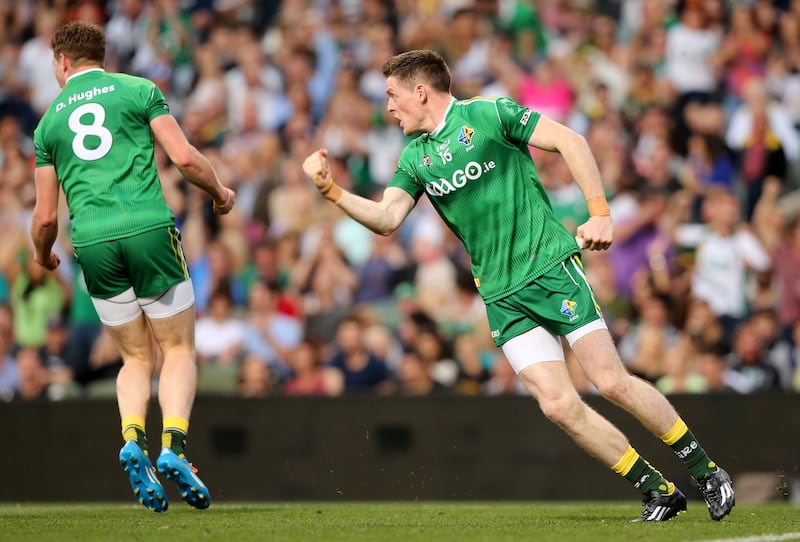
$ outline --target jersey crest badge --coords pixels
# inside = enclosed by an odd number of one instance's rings
[[[431,166],[432,162],[430,156],[426,155],[422,155],[422,161],[419,166],[427,167]]]
[[[458,137],[458,141],[468,147],[472,144],[472,137],[474,133],[474,130],[465,125],[462,126]]]

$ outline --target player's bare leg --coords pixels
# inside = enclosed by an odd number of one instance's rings
[[[119,454],[120,462],[128,477],[137,500],[147,508],[161,513],[168,508],[168,502],[163,488],[156,478],[152,464],[148,457],[144,427],[155,361],[151,333],[143,314],[139,314],[134,320],[119,326],[105,326],[118,347],[123,360],[123,366],[120,370],[117,379],[117,400],[122,421],[123,437],[126,442]]]
[[[159,381],[158,397],[163,417],[179,417],[189,420],[196,392],[197,376],[197,366],[195,360],[194,331],[195,319],[193,306],[175,315],[165,318],[151,318],[150,323],[157,343],[163,355],[163,361]]]
[[[663,394],[647,382],[630,374],[623,365],[608,331],[604,330],[597,330],[589,333],[576,341],[572,348],[587,377],[604,397],[634,415],[646,428],[659,437],[671,429],[678,418],[678,414]]]
[[[194,305],[174,315],[162,318],[151,318],[150,323],[157,343],[163,355],[163,363],[160,376],[158,394],[164,421],[161,452],[157,462],[158,471],[177,484],[182,498],[191,506],[201,509],[207,508],[210,504],[210,497],[207,487],[196,475],[196,470],[186,458],[184,452],[186,435],[188,431],[189,421],[196,391],[197,371],[195,360],[194,335]]]
[[[552,421],[558,425],[583,449],[609,467],[613,466],[623,456],[629,445],[627,438],[612,424],[589,406],[582,400],[573,385],[565,364],[562,360],[536,363],[525,368],[519,375],[521,381],[532,396],[536,398],[543,413]]]
[[[574,387],[565,363],[560,341],[541,328],[536,328],[513,338],[503,345],[503,350],[512,365],[519,370],[519,379],[537,400],[544,414],[561,428],[583,449],[629,481],[642,492],[645,505],[644,512],[637,521],[666,521],[686,509],[685,497],[672,483],[667,480],[631,447],[626,437],[612,424],[584,402]],[[546,356],[552,356],[554,361],[540,361]]]
[[[155,363],[150,332],[145,316],[141,314],[131,322],[118,326],[105,326],[119,350],[124,364],[117,375],[117,399],[121,418],[126,418],[130,416],[145,418],[151,393],[151,382]]]
[[[697,480],[700,491],[708,507],[712,519],[720,520],[731,511],[736,501],[730,478],[727,473],[713,462],[666,397],[649,383],[628,373],[621,361],[608,330],[595,330],[576,340],[571,347],[589,379],[603,396],[632,414],[650,431],[671,447],[688,468],[692,476]]]

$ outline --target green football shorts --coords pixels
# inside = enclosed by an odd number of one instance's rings
[[[83,271],[88,291],[91,296],[100,299],[106,299],[122,293],[132,287],[137,297],[155,296],[188,279],[189,274],[182,248],[179,230],[173,226],[165,226],[125,238],[104,242],[75,249],[78,262]]]
[[[573,255],[551,269],[518,292],[497,301],[487,304],[487,314],[493,340],[497,346],[536,327],[541,326],[555,336],[563,336],[602,317],[602,313],[584,273],[582,264],[578,255]]]

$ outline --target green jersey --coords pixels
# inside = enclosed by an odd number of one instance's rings
[[[554,214],[550,201],[540,181],[528,148],[528,141],[540,117],[539,113],[523,107],[508,98],[479,98],[461,101],[452,101],[441,124],[432,132],[421,135],[407,145],[399,159],[397,169],[389,185],[401,188],[417,200],[423,193],[427,194],[435,209],[447,225],[463,243],[470,256],[475,283],[484,300],[489,303],[516,292],[579,250],[576,241]]]
[[[66,196],[70,214],[72,242],[75,248],[126,237],[174,223],[174,216],[164,200],[154,157],[154,140],[149,124],[156,117],[170,112],[162,92],[149,80],[124,74],[108,73],[98,68],[81,72],[69,78],[64,88],[45,113],[34,133],[36,167],[53,166]]]

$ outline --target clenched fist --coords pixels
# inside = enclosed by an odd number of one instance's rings
[[[332,180],[330,173],[330,166],[327,158],[328,154],[326,149],[319,149],[308,156],[304,161],[302,167],[304,172],[312,181],[318,190],[322,191],[330,187]]]
[[[342,190],[334,181],[330,169],[330,165],[327,158],[328,154],[326,149],[319,149],[307,157],[302,165],[304,173],[310,178],[316,187],[325,198],[335,203],[338,201],[342,194]]]
[[[225,188],[226,197],[223,201],[223,203],[217,203],[217,201],[213,201],[213,210],[215,214],[220,215],[228,214],[233,208],[235,204],[236,200],[236,195],[234,191],[228,188]]]

